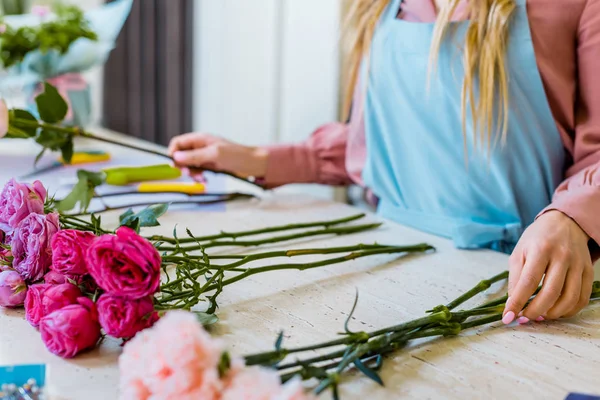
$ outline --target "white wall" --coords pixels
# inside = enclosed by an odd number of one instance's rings
[[[197,0],[198,4],[195,11],[196,69],[194,96],[194,130],[210,132],[241,143],[253,145],[302,141],[319,125],[336,119],[338,107],[339,67],[339,34],[340,0],[254,0],[250,1],[230,0]],[[303,193],[308,190],[317,195],[331,197],[333,192],[330,188],[302,187]]]

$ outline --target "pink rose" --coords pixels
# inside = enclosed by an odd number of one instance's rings
[[[159,318],[154,308],[153,297],[147,297],[136,300],[132,300],[125,298],[108,294],[103,294],[97,302],[97,306],[100,324],[107,335],[117,338],[123,338],[128,339],[133,337],[139,332],[152,326]]]
[[[153,294],[158,290],[160,282],[160,276],[161,258],[158,252],[150,242],[140,236],[130,228],[122,227],[116,231],[116,235],[104,235],[94,241],[88,250],[87,257],[88,270],[100,288],[109,293],[133,299],[139,299]]]
[[[23,220],[14,233],[11,244],[13,256],[13,268],[18,272],[27,280],[33,282],[41,280],[50,267],[52,258],[50,243],[52,238],[59,229],[59,219],[58,214],[54,213],[46,215],[31,214]]]
[[[79,276],[74,276],[64,275],[54,271],[50,270],[49,272],[44,275],[44,283],[48,284],[57,285],[68,283],[72,283],[72,281],[79,285],[83,281],[83,277]]]
[[[8,133],[9,123],[9,112],[6,103],[3,99],[0,99],[0,139],[4,137]],[[4,25],[0,23],[0,34],[4,33],[6,29]]]
[[[43,309],[42,302],[43,296],[46,290],[53,286],[48,284],[37,284],[29,287],[24,303],[25,309],[26,320],[34,327],[38,327],[40,321],[43,316]]]
[[[54,311],[76,303],[78,298],[82,295],[78,287],[69,283],[58,285],[40,284],[31,286],[25,299],[26,320],[34,327],[38,327],[41,319]]]
[[[33,185],[22,183],[18,183],[12,178],[4,187],[0,195],[0,229],[9,234],[27,217],[31,214],[44,214],[44,204],[47,193],[41,182],[35,181]]]
[[[73,275],[83,275],[88,273],[85,256],[88,249],[91,244],[96,237],[93,233],[69,229],[58,232],[53,238],[51,243],[52,251],[52,269],[62,274]]]
[[[18,307],[23,305],[27,292],[27,287],[21,276],[15,271],[4,271],[0,273],[0,306],[7,307]]]
[[[53,312],[41,319],[40,324],[40,331],[42,339],[48,350],[59,357],[66,358],[71,358],[83,351],[94,347],[101,335],[96,309],[94,303],[89,299],[81,296],[77,301],[78,304],[69,305]]]
[[[218,366],[223,350],[222,342],[211,337],[197,321],[193,314],[181,311],[172,311],[162,318],[151,328],[140,332],[124,346],[123,352],[119,359],[121,396],[122,400],[160,399],[167,400],[192,399],[215,400],[219,399],[223,384],[219,378]]]

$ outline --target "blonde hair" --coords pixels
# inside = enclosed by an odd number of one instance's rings
[[[462,111],[463,131],[466,147],[466,130],[467,110],[469,109],[473,123],[474,143],[490,146],[495,119],[497,118],[496,135],[504,142],[507,134],[509,101],[508,84],[508,74],[505,63],[509,22],[516,7],[515,0],[470,0],[468,10],[470,17],[464,50],[464,60],[465,78],[462,85],[461,107]],[[344,102],[344,112],[348,114],[351,107],[353,94],[357,83],[362,60],[368,56],[376,25],[391,0],[351,0],[352,4],[348,13],[346,37],[350,46],[348,60],[349,64],[348,79]],[[448,0],[446,6],[439,12],[433,35],[430,58],[430,67],[435,66],[441,45],[450,27],[450,22],[461,0]]]

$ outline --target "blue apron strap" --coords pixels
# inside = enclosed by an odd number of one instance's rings
[[[389,19],[392,20],[396,19],[400,9],[401,4],[403,0],[392,0],[389,5],[389,7],[387,11],[386,10],[387,15],[385,19]]]

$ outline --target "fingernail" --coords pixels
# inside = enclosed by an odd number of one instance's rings
[[[173,154],[174,161],[178,162],[182,161],[184,157],[183,152],[178,151]]]
[[[545,318],[542,316],[540,316],[536,318],[536,321],[539,322],[545,321]]]
[[[189,168],[181,168],[181,171],[183,175],[187,175],[188,176],[190,175],[190,171]]]
[[[515,317],[515,313],[511,311],[509,311],[509,312],[505,314],[502,320],[503,323],[507,325],[514,321]]]
[[[529,323],[531,321],[526,317],[522,317],[518,318],[517,322],[522,325],[525,324]]]

